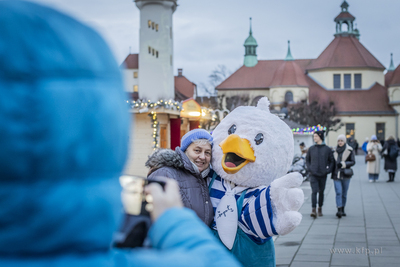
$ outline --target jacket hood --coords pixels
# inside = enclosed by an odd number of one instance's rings
[[[174,151],[170,149],[159,149],[150,155],[145,165],[153,171],[163,167],[182,168],[183,168],[183,162],[180,156]]]
[[[73,19],[54,10],[28,2],[18,1],[0,1],[0,208],[0,254],[12,256],[53,253],[59,251],[88,251],[108,249],[121,212],[120,189],[118,178],[126,158],[128,138],[128,117],[120,71],[107,45],[97,33]]]
[[[179,169],[185,169],[194,174],[197,174],[196,170],[195,170],[193,165],[190,160],[184,152],[178,147],[174,151],[170,149],[162,149],[156,150],[153,154],[149,156],[149,158],[146,163],[146,166],[150,168],[152,172],[160,168],[165,167],[169,167]]]

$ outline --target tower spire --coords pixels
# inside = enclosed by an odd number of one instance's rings
[[[252,35],[252,19],[250,16],[250,29],[249,34]]]
[[[256,65],[257,65],[258,61],[257,59],[256,48],[258,45],[255,39],[252,34],[252,19],[250,16],[250,29],[248,38],[245,41],[244,45],[245,49],[245,53],[244,64],[246,67],[252,67]]]
[[[290,40],[288,40],[288,49],[287,54],[285,60],[286,61],[293,61],[294,59],[291,53],[290,46]]]
[[[395,67],[393,61],[393,53],[391,53],[391,57],[390,66],[388,70],[389,71],[394,71],[395,69]]]

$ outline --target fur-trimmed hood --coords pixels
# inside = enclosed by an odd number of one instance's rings
[[[157,149],[154,153],[150,155],[145,165],[146,167],[150,168],[149,174],[160,168],[165,167],[169,167],[179,169],[185,169],[194,174],[198,174],[198,170],[195,170],[193,165],[190,160],[184,152],[178,147],[174,151],[170,149]]]

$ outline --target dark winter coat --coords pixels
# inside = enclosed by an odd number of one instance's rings
[[[345,167],[347,169],[351,169],[351,167],[355,165],[355,160],[354,151],[352,147],[347,144],[345,149],[342,153],[338,153],[335,149],[333,156],[335,160],[334,169],[333,168],[331,179],[337,179],[350,178],[353,176],[345,176],[343,171]],[[338,168],[338,165],[339,161],[342,165],[342,168]]]
[[[310,147],[307,153],[306,158],[306,164],[309,171],[312,176],[323,177],[332,172],[334,165],[334,160],[332,151],[329,147],[324,144],[318,145],[317,144]]]
[[[394,145],[395,146],[397,146],[396,142],[393,140],[389,140],[387,141],[386,141],[382,149],[383,153],[385,150],[387,151],[384,156],[385,163],[384,164],[384,168],[386,171],[391,170],[397,171],[397,158],[392,158],[388,155],[390,155],[390,147]]]
[[[164,151],[163,156],[159,156],[156,160],[159,168],[155,170],[151,170],[151,173],[148,175],[148,179],[153,179],[158,176],[166,177],[174,179],[178,182],[182,199],[184,206],[194,210],[201,220],[209,226],[210,226],[213,220],[214,214],[212,205],[209,194],[206,178],[204,178],[195,170],[193,165],[185,153],[181,151],[178,146],[175,151],[171,150]],[[179,160],[172,167],[168,158],[174,158]],[[166,153],[171,153],[167,157]]]

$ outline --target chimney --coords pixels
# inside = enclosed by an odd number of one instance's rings
[[[178,68],[178,76],[182,76],[183,69],[182,68]]]

